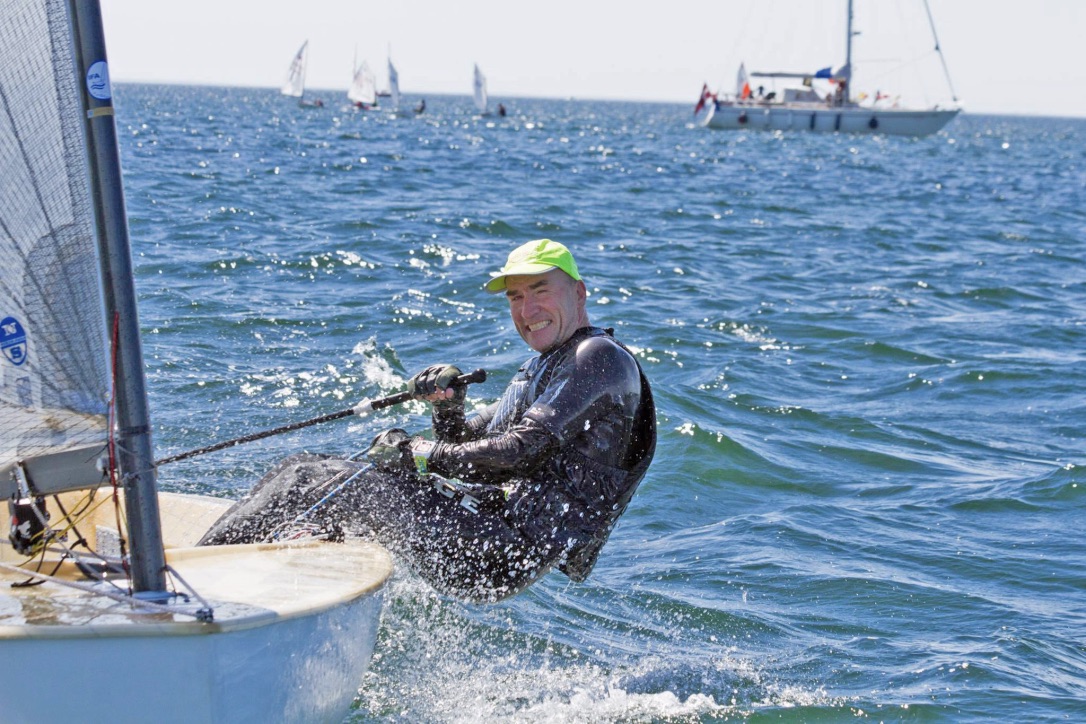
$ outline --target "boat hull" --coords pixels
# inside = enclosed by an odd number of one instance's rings
[[[708,128],[723,130],[783,130],[901,135],[908,136],[924,136],[936,133],[948,124],[958,113],[957,109],[931,110],[874,109],[855,107],[838,108],[812,105],[771,105],[718,103],[713,105],[703,123]]]
[[[384,587],[393,566],[386,550],[370,542],[329,543],[314,541],[300,544],[273,544],[167,549],[168,564],[215,610],[214,621],[204,623],[186,615],[136,612],[131,606],[53,583],[13,590],[7,584],[20,578],[5,571],[0,577],[0,676],[5,722],[73,721],[146,722],[341,722],[356,694],[375,647]],[[206,529],[206,521],[222,507],[207,506],[207,498],[174,495],[163,506],[164,518],[191,513],[196,528],[173,527],[174,538],[191,539]],[[194,513],[184,499],[198,503]],[[66,674],[64,683],[57,682],[58,671]],[[73,574],[63,567],[58,578]]]
[[[8,690],[4,695],[4,722],[82,721],[113,722],[342,722],[360,685],[375,642],[382,597],[378,594],[354,600],[318,615],[300,617],[255,628],[208,635],[170,636],[143,635],[72,640],[67,638],[7,640],[2,642],[3,658],[0,669]],[[60,683],[51,675],[57,671],[78,672],[78,687]]]

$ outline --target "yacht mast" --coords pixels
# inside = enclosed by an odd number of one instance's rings
[[[851,91],[851,76],[852,72],[851,63],[852,49],[853,27],[853,0],[848,0],[847,7],[847,18],[846,59],[845,66],[842,75],[846,84],[844,98],[844,102],[848,102]]]

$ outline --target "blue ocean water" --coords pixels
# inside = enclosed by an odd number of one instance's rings
[[[440,597],[401,566],[391,586],[374,660],[349,722],[989,721],[1064,721],[1086,716],[1086,313],[1086,120],[964,116],[932,138],[713,132],[694,126],[688,105],[509,99],[509,117],[477,117],[466,97],[429,97],[425,115],[400,119],[338,106],[307,110],[269,90],[120,85],[116,101],[158,456],[341,410],[363,398],[400,391],[407,376],[434,361],[488,369],[491,380],[470,390],[469,404],[492,402],[528,352],[510,324],[504,300],[484,293],[480,285],[514,245],[543,236],[572,247],[590,288],[589,317],[634,347],[655,387],[661,429],[657,459],[588,581],[578,586],[555,572],[509,602],[477,607]],[[414,404],[351,422],[335,422],[162,467],[162,487],[236,498],[279,459],[297,450],[354,453],[385,427],[425,428],[426,408]]]

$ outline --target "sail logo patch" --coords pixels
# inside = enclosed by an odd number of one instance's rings
[[[109,100],[111,97],[111,89],[108,68],[106,61],[98,61],[91,65],[87,72],[86,77],[87,89],[91,96],[99,100]]]
[[[16,366],[20,366],[25,362],[27,354],[27,343],[25,330],[19,321],[9,316],[0,321],[0,350],[6,358]]]

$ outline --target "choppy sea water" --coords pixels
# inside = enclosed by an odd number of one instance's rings
[[[932,138],[713,132],[693,126],[687,105],[508,99],[509,117],[477,117],[467,98],[430,97],[420,118],[356,112],[325,93],[327,108],[307,110],[269,90],[120,85],[116,97],[157,452],[161,456],[351,407],[358,399],[400,391],[407,376],[434,361],[488,369],[491,379],[470,391],[471,405],[492,402],[528,352],[510,324],[503,298],[483,293],[481,284],[515,244],[545,235],[571,246],[589,284],[589,316],[635,348],[657,392],[660,436],[657,458],[587,584],[572,584],[556,572],[507,603],[476,607],[440,597],[401,566],[389,591],[376,654],[349,722],[444,722],[953,721],[1082,719],[1086,690],[1086,246],[1086,120],[963,116]],[[335,422],[166,466],[159,471],[163,488],[236,497],[279,459],[297,450],[355,453],[384,427],[424,428],[426,408],[413,404],[353,422]]]

